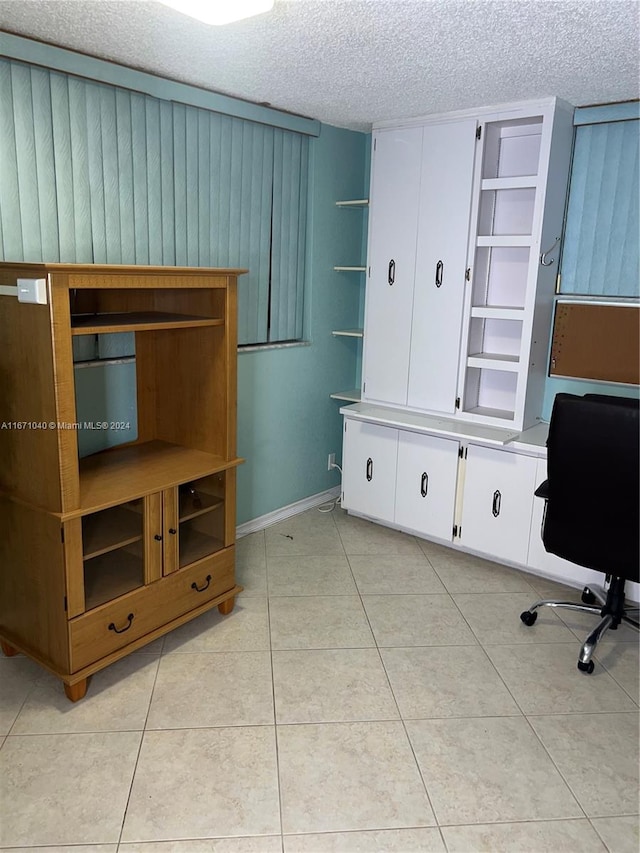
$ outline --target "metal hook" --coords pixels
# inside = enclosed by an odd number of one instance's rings
[[[542,266],[546,267],[551,266],[554,262],[554,258],[547,262],[546,257],[559,243],[561,238],[557,237],[551,247],[540,255],[540,262]]]

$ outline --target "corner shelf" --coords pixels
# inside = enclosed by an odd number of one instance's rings
[[[338,337],[349,337],[358,338],[362,339],[364,335],[363,329],[357,329],[333,330],[331,335]]]
[[[335,202],[337,207],[348,208],[356,208],[367,207],[369,204],[369,199],[357,199],[355,200],[340,200]]]
[[[366,266],[333,266],[334,271],[347,271],[366,272]]]
[[[330,398],[342,401],[356,403],[361,401],[361,391],[358,389],[352,389],[354,390],[349,390],[330,394]]]

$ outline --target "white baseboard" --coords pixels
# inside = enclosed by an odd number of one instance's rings
[[[236,529],[236,537],[239,538],[264,529],[278,522],[294,516],[314,507],[333,500],[340,495],[341,487],[337,486],[323,492],[308,497],[240,525]]]

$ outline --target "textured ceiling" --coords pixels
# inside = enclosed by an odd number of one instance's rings
[[[368,130],[373,122],[553,95],[579,105],[639,98],[640,4],[635,0],[277,0],[271,13],[223,27],[209,27],[158,3],[117,0],[0,0],[0,29],[32,37],[205,88],[309,116],[337,126]]]

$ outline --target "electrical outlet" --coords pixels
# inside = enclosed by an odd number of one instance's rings
[[[328,461],[327,470],[332,470],[335,466],[335,453],[332,453],[328,455]]]

